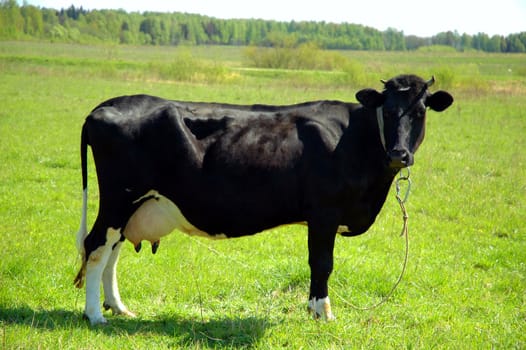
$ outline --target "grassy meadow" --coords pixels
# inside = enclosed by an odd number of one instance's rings
[[[140,349],[144,348],[371,349],[526,349],[526,55],[442,52],[341,52],[350,62],[343,71],[263,70],[248,66],[242,48],[224,47],[171,48],[161,47],[87,46],[42,43],[0,42],[0,233],[0,349]],[[173,99],[238,103],[288,104],[317,99],[337,99],[355,102],[354,93],[364,87],[382,88],[379,81],[401,73],[416,73],[425,77],[437,76],[433,90],[446,89],[455,97],[455,103],[444,113],[429,112],[426,139],[416,155],[412,173],[413,186],[408,206],[410,250],[406,275],[391,299],[379,308],[361,312],[350,305],[365,306],[379,301],[391,288],[401,269],[405,244],[399,234],[403,220],[393,192],[369,233],[353,238],[337,237],[335,252],[335,270],[328,284],[337,322],[328,323],[313,321],[306,311],[309,280],[306,227],[285,226],[254,236],[234,240],[212,241],[175,233],[163,239],[156,256],[144,249],[137,255],[130,243],[124,244],[119,265],[120,290],[124,303],[139,316],[135,320],[108,314],[109,325],[92,327],[82,317],[85,291],[73,288],[73,280],[80,263],[75,246],[81,206],[81,182],[79,149],[81,124],[90,110],[105,99],[124,94],[147,93]],[[89,163],[89,223],[93,222],[97,209],[97,192],[94,165]]]

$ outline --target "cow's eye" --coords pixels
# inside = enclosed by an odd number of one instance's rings
[[[390,119],[397,118],[398,116],[398,110],[396,109],[386,109],[384,113],[384,118],[386,119]]]

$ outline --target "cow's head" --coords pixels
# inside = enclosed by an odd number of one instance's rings
[[[360,90],[356,95],[357,100],[365,107],[369,109],[374,109],[377,121],[379,138],[386,152],[389,166],[394,169],[399,169],[413,165],[414,160],[414,154],[423,140],[425,131],[425,116],[427,107],[439,112],[444,110],[452,104],[453,98],[450,94],[444,91],[438,91],[432,94],[427,89],[435,82],[434,77],[427,82],[415,75],[401,75],[387,81],[383,81],[385,89],[381,92],[371,89]]]

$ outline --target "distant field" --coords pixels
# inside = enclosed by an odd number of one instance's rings
[[[0,257],[0,348],[54,349],[203,348],[379,349],[394,348],[421,349],[521,349],[526,347],[526,228],[526,55],[441,52],[376,53],[372,52],[340,52],[352,62],[346,71],[263,70],[248,66],[242,48],[222,47],[162,48],[158,47],[86,46],[40,43],[0,42],[0,231],[3,241]],[[434,89],[447,89],[456,99],[453,106],[441,114],[429,112],[426,138],[412,169],[413,189],[407,206],[409,213],[410,255],[407,273],[389,303],[372,311],[355,311],[348,302],[363,306],[377,301],[390,290],[402,266],[404,243],[400,237],[401,217],[393,194],[368,234],[353,238],[338,237],[335,252],[335,270],[329,282],[333,309],[338,319],[334,324],[312,321],[306,311],[309,277],[305,227],[289,226],[238,240],[210,241],[175,233],[164,239],[155,257],[145,249],[139,255],[126,243],[118,266],[122,298],[138,316],[137,320],[108,315],[109,326],[92,328],[81,318],[85,291],[75,289],[72,282],[79,266],[74,237],[80,220],[81,186],[79,151],[80,128],[87,113],[101,101],[122,94],[147,93],[175,99],[240,103],[287,104],[316,99],[338,99],[355,102],[354,93],[362,87],[382,88],[379,80],[407,71],[438,78]],[[94,166],[90,164],[90,223],[96,217],[97,193]]]

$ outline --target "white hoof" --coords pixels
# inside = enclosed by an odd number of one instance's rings
[[[88,316],[85,312],[83,315],[83,318],[89,320],[90,324],[93,326],[100,325],[104,325],[108,323],[108,321],[101,315],[103,314],[98,315]]]
[[[122,310],[115,314],[123,315],[130,318],[135,318],[137,317],[136,314],[126,309],[127,310]]]
[[[314,319],[322,319],[326,321],[333,321],[337,318],[333,314],[331,309],[329,297],[319,299],[315,298],[309,300],[309,310],[312,315]]]
[[[126,316],[131,318],[135,318],[136,314],[130,311],[123,305],[117,305],[113,306],[108,303],[104,302],[103,306],[105,310],[111,310],[114,315],[121,315]]]

